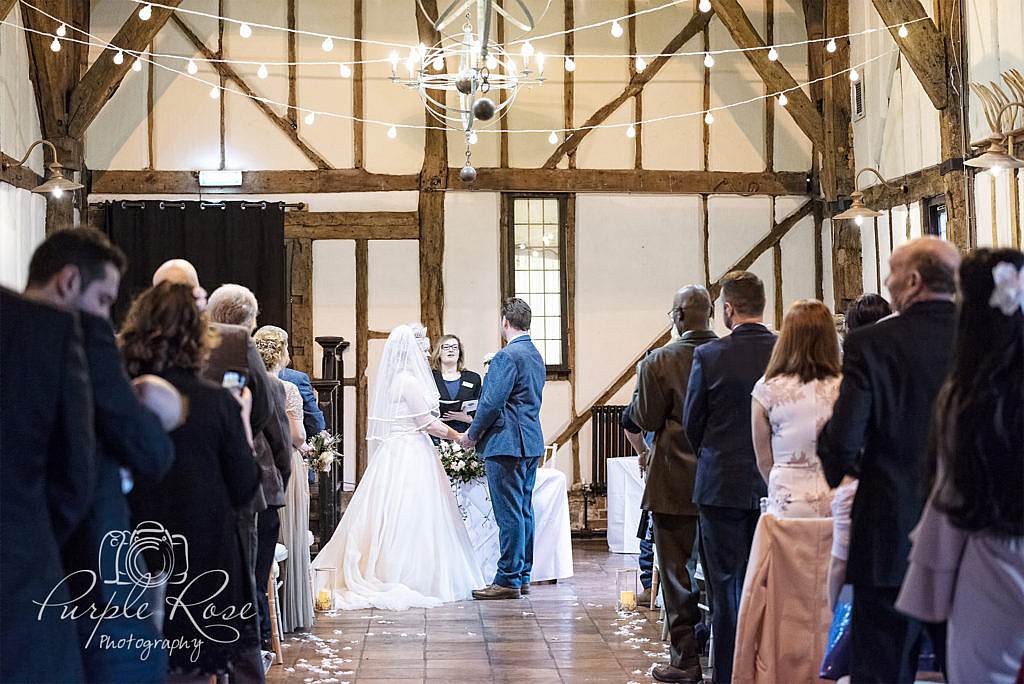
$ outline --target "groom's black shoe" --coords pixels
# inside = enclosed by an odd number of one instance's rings
[[[520,596],[520,588],[507,587],[495,584],[493,584],[481,590],[474,590],[472,593],[473,598],[477,600],[489,600],[518,599]]]
[[[702,684],[703,680],[702,675],[701,668],[699,664],[684,670],[673,666],[669,664],[662,664],[654,667],[651,673],[652,678],[656,681],[674,684]]]
[[[520,593],[524,596],[529,595],[531,591],[531,587],[529,582],[523,582],[520,587]]]

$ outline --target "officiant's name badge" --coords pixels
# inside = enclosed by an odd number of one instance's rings
[[[53,587],[43,601],[32,600],[38,607],[37,620],[42,621],[48,611],[59,611],[58,620],[88,619],[95,623],[84,648],[91,646],[104,621],[119,619],[156,623],[158,611],[170,619],[187,620],[194,628],[200,637],[167,639],[153,636],[162,632],[159,625],[144,636],[131,635],[114,639],[105,633],[100,635],[96,645],[103,650],[134,650],[142,661],[148,659],[154,649],[165,650],[170,654],[176,651],[190,651],[190,661],[197,662],[204,640],[225,645],[238,641],[240,634],[230,621],[251,621],[256,615],[256,607],[250,602],[240,605],[217,606],[214,601],[228,586],[231,577],[226,570],[207,570],[190,577],[188,543],[184,535],[171,533],[157,521],[146,521],[138,524],[134,530],[111,530],[102,539],[98,558],[99,572],[89,569],[78,570],[66,576]],[[89,600],[98,585],[104,585],[110,597],[103,606]],[[167,586],[180,587],[170,595],[164,595]],[[157,592],[163,596],[162,600],[151,606]],[[69,600],[61,600],[63,591],[72,596]]]

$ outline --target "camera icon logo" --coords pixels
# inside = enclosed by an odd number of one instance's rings
[[[134,530],[111,530],[103,538],[99,551],[99,564],[100,576],[105,584],[124,585],[134,584],[146,588],[169,584],[183,584],[186,580],[189,568],[188,555],[188,542],[182,534],[172,534],[159,522],[145,521],[139,523]]]

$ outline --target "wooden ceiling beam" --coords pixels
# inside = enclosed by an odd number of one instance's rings
[[[316,168],[327,169],[334,168],[331,164],[300,137],[295,125],[289,117],[278,115],[269,104],[257,94],[229,63],[217,61],[218,55],[207,47],[202,40],[181,17],[175,14],[171,19],[177,27],[193,45],[210,63],[225,80],[233,82],[250,100],[302,153]]]
[[[571,134],[566,136],[542,166],[546,169],[554,169],[565,156],[574,152],[594,127],[602,123],[621,106],[631,98],[636,97],[667,63],[672,55],[684,47],[687,42],[703,31],[710,21],[712,14],[696,12],[682,29],[662,50],[658,57],[654,58],[643,71],[634,74],[625,88],[620,94],[599,109]]]
[[[7,19],[7,18],[14,6],[18,0],[0,0],[0,19]]]
[[[821,147],[824,143],[824,127],[822,118],[814,105],[780,60],[772,61],[768,59],[767,46],[754,27],[749,18],[737,0],[712,0],[712,8],[729,32],[736,46],[744,49],[743,53],[759,75],[770,93],[786,92],[789,103],[785,109],[805,135],[814,143]]]
[[[71,137],[80,138],[117,89],[132,65],[133,59],[127,56],[120,65],[114,63],[106,49],[91,66],[73,91],[70,102],[68,132]],[[144,22],[134,10],[111,41],[112,45],[127,51],[136,52],[144,51],[159,31],[173,14],[176,7],[181,4],[182,0],[163,0],[164,7],[153,6],[150,19]],[[90,3],[78,3],[86,6]]]
[[[27,166],[18,166],[18,159],[13,158],[0,151],[0,182],[4,182],[21,189],[30,190],[43,183],[44,179]]]
[[[417,212],[347,212],[343,211],[332,212],[290,211],[285,213],[284,227],[285,238],[330,239],[367,239],[371,240],[400,239],[419,239],[419,225]]]
[[[714,194],[792,196],[813,194],[817,188],[808,182],[807,172],[755,172],[571,169],[506,169],[490,167],[477,169],[478,175],[475,184],[466,184],[458,180],[459,168],[449,168],[445,176],[446,189],[500,192],[608,192],[682,194]],[[414,191],[421,188],[418,175],[373,174],[361,169],[242,171],[242,186],[221,188],[199,187],[197,171],[181,170],[93,170],[90,193],[117,195],[157,194],[302,194],[386,191]]]
[[[918,0],[872,0],[874,7],[885,24],[892,27],[890,31],[903,56],[907,60],[935,108],[941,110],[946,108],[948,101],[945,46],[943,37]],[[900,24],[905,24],[908,34],[907,38],[900,38],[898,32]]]

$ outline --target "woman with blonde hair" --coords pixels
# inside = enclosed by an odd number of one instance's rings
[[[827,594],[827,576],[832,538],[830,507],[832,496],[816,454],[818,432],[831,415],[840,384],[840,350],[830,310],[818,300],[799,300],[789,308],[764,376],[756,384],[752,393],[752,433],[758,468],[768,485],[767,501],[762,500],[762,515],[757,525],[742,594],[734,658],[733,682],[817,682],[831,616]]]
[[[465,368],[465,351],[460,339],[451,333],[441,337],[430,355],[430,363],[433,373],[434,380],[440,396],[441,421],[461,434],[468,429],[475,413],[475,404],[479,399],[482,389],[482,383],[480,375]]]
[[[281,612],[283,631],[289,632],[302,628],[311,628],[313,623],[313,599],[310,575],[310,558],[308,538],[310,493],[306,466],[302,455],[306,437],[303,422],[303,400],[296,384],[278,378],[279,372],[289,364],[288,333],[277,326],[268,325],[258,329],[254,336],[255,344],[273,381],[281,382],[286,391],[286,412],[290,426],[292,447],[291,464],[291,476],[286,487],[284,507],[280,509],[280,541],[288,550],[288,563],[284,581]]]

